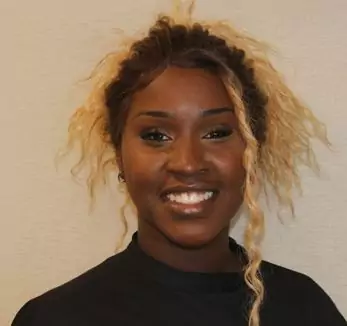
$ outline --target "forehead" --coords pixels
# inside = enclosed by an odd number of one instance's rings
[[[227,107],[231,107],[232,103],[223,83],[219,77],[201,69],[196,69],[173,67],[169,67],[160,75],[156,78],[145,88],[138,92],[133,96],[130,114],[137,113],[143,110],[156,109],[171,111],[176,111],[183,110],[187,108],[192,109],[203,109]]]

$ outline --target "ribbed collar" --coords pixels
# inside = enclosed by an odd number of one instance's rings
[[[132,236],[132,240],[127,248],[124,252],[125,256],[130,264],[132,269],[136,269],[138,273],[139,278],[144,278],[149,281],[153,281],[176,290],[191,292],[206,292],[211,293],[232,292],[244,285],[243,276],[243,272],[204,273],[198,272],[187,272],[175,269],[161,262],[146,254],[139,246],[137,238],[137,232]],[[229,237],[229,247],[231,251],[237,255],[242,262],[246,262],[246,257],[244,249],[233,239]]]

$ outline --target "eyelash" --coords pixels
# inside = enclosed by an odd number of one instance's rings
[[[209,132],[207,135],[214,134],[219,134],[219,137],[211,138],[206,138],[206,136],[203,138],[208,139],[223,139],[228,137],[232,135],[233,131],[231,128],[216,128]]]
[[[170,140],[170,138],[158,129],[151,129],[147,131],[145,131],[142,133],[141,134],[141,138],[146,141],[153,142],[164,142]],[[167,138],[167,140],[159,139],[158,140],[158,136],[163,138],[163,136]]]
[[[160,143],[168,141],[172,139],[159,129],[154,128],[149,130],[145,131],[140,135],[143,140],[153,143]],[[207,139],[217,139],[215,140],[223,139],[227,138],[233,134],[233,130],[230,128],[216,128],[212,130],[206,135],[202,138]],[[213,134],[217,137],[210,137],[212,136],[206,137],[207,136]],[[167,139],[162,139],[165,138]]]

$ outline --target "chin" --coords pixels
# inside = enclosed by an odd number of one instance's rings
[[[204,247],[210,244],[221,232],[211,232],[212,228],[202,225],[182,225],[176,226],[176,225],[171,228],[163,232],[170,242],[179,247],[186,249],[199,249]]]

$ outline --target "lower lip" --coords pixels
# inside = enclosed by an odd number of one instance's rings
[[[200,214],[206,212],[215,199],[217,194],[212,194],[214,195],[210,198],[197,203],[185,204],[187,203],[180,203],[168,200],[165,201],[165,204],[174,212],[180,215],[184,215],[191,216],[198,214]]]

